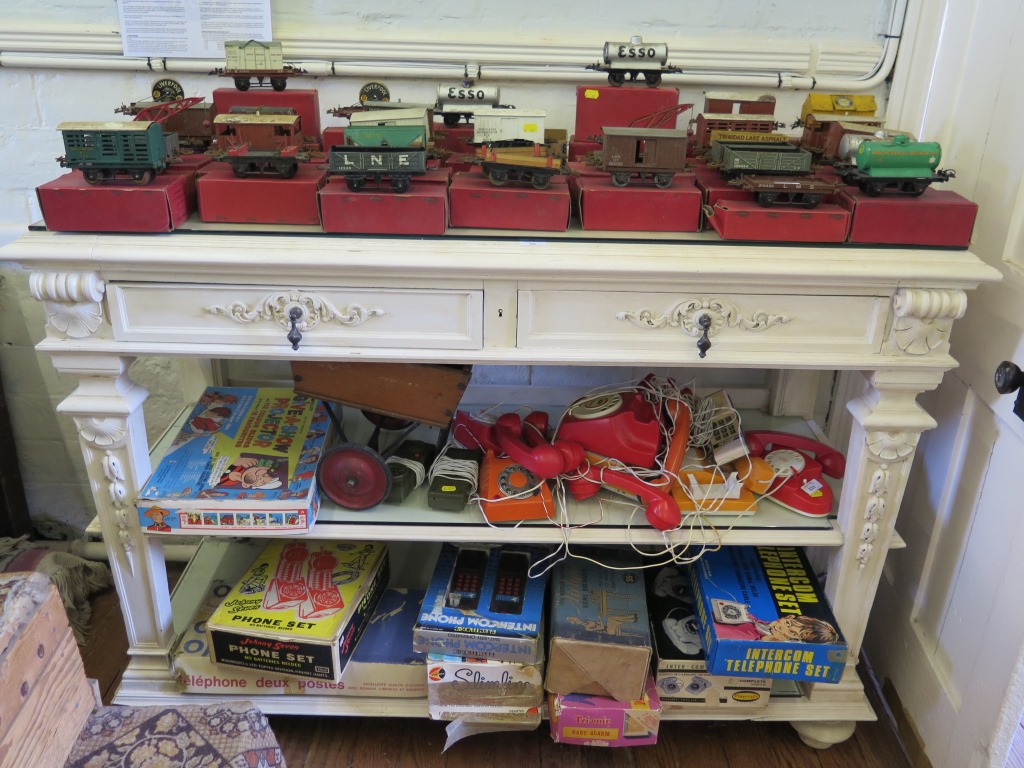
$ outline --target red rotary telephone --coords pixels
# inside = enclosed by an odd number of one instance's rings
[[[845,471],[845,459],[841,453],[812,439],[788,433],[768,431],[748,431],[743,434],[751,457],[761,457],[775,470],[775,477],[765,494],[781,505],[801,514],[812,517],[824,517],[831,512],[834,494],[823,478],[823,474],[837,478],[842,477]],[[750,460],[746,458],[733,462],[741,476],[750,471],[750,467],[744,464]]]

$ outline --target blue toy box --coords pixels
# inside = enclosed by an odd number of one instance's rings
[[[583,694],[610,697],[620,701],[630,701],[642,698],[648,678],[652,647],[643,573],[639,555],[631,551],[612,549],[584,550],[590,559],[570,558],[559,563],[552,573],[551,606],[551,632],[545,688],[555,694]]]
[[[505,546],[445,543],[442,547],[414,632],[414,648],[419,651],[477,658],[534,663],[543,656],[543,611],[546,575],[530,578],[530,568],[545,552],[533,547],[509,545]]]
[[[320,504],[314,469],[324,449],[329,430],[328,415],[319,401],[286,388],[254,388],[210,387],[201,396],[138,496],[137,507],[142,527],[147,533],[168,534],[279,535],[285,532],[307,532],[313,524]]]
[[[805,554],[798,547],[768,547],[734,546],[707,553],[692,567],[691,574],[701,640],[707,655],[708,672],[718,675],[776,678],[837,684],[843,674],[848,656],[848,646]]]

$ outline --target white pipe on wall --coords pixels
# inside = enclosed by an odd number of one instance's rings
[[[598,58],[592,45],[520,45],[449,42],[335,40],[298,36],[282,39],[288,62],[305,69],[310,76],[380,76],[439,79],[461,78],[468,66],[479,67],[481,80],[573,82],[604,79],[604,75],[583,69]],[[841,44],[761,41],[756,51],[733,40],[683,42],[670,59],[685,72],[664,77],[667,84],[853,92],[871,90],[881,85],[889,74],[896,57],[907,0],[895,0],[882,46],[845,46]],[[89,69],[183,73],[208,73],[224,64],[222,60],[125,58],[121,54],[120,37],[107,31],[60,30],[44,32],[10,29],[0,32],[0,66],[40,69]]]

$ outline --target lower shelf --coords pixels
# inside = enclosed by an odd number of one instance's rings
[[[426,699],[414,699],[305,695],[211,694],[182,694],[172,680],[154,681],[151,670],[145,670],[134,662],[128,666],[114,700],[115,704],[136,706],[198,704],[219,700],[253,701],[265,714],[332,716],[350,716],[424,718],[428,716]],[[800,697],[778,697],[772,699],[766,710],[753,713],[697,712],[669,702],[663,702],[662,719],[670,721],[727,720],[804,721],[875,721],[877,717],[862,690],[858,696],[848,697],[856,700],[839,703],[823,703]]]

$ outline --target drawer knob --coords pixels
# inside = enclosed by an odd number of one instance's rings
[[[297,350],[302,337],[301,333],[297,327],[297,323],[302,319],[304,314],[302,309],[298,306],[294,306],[289,310],[288,315],[290,322],[290,328],[286,337],[291,344],[293,350]]]
[[[697,341],[696,345],[699,351],[699,358],[705,358],[707,351],[711,348],[712,344],[709,338],[708,333],[712,324],[712,319],[710,315],[706,313],[702,313],[697,319],[697,325],[704,331]]]

